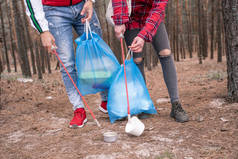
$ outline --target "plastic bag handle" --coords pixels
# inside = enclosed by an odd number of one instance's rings
[[[86,20],[84,30],[86,33],[86,39],[88,39],[88,35],[90,32],[91,38],[92,36],[93,38],[92,33],[90,25],[90,22],[89,24],[88,20]]]
[[[132,53],[131,49],[129,49],[127,54],[126,59],[127,61],[129,58],[129,54],[132,59],[133,57],[133,51]]]

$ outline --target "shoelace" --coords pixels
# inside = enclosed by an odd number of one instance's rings
[[[75,112],[75,115],[77,118],[79,115],[82,119],[83,115],[81,112]]]
[[[174,111],[176,112],[180,112],[185,113],[185,112],[179,103],[177,103],[174,107]]]

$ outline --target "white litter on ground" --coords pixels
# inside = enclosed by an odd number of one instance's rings
[[[50,118],[47,122],[48,122],[50,127],[54,129],[57,128],[64,128],[66,123],[68,122],[68,120],[64,118],[61,118],[55,117],[54,116]]]
[[[27,78],[17,78],[17,81],[25,83],[29,82],[33,82],[33,79]]]
[[[44,136],[49,136],[52,135],[50,136],[54,135],[59,132],[62,131],[62,128],[58,128],[60,129],[47,130],[44,134],[41,135]]]
[[[119,155],[120,154],[113,153],[112,154],[108,155],[110,154],[106,154],[94,155],[89,155],[84,158],[85,159],[116,159]]]
[[[230,121],[226,119],[222,117],[223,118],[219,118],[224,122],[226,122]]]
[[[171,143],[174,141],[171,139],[159,136],[153,136],[152,139],[162,142]]]
[[[54,98],[52,96],[49,96],[45,98],[49,100],[52,99]]]
[[[214,107],[221,108],[221,107],[225,102],[225,100],[220,98],[216,99],[214,99],[210,104],[211,107]]]
[[[156,103],[163,103],[170,102],[170,99],[168,98],[160,98],[156,100]]]
[[[134,151],[137,157],[140,158],[149,158],[150,156],[150,151],[147,149],[143,149],[135,151]]]
[[[21,131],[15,131],[17,132],[10,133],[8,137],[9,141],[9,143],[16,143],[20,141],[21,141],[24,136],[24,133]]]

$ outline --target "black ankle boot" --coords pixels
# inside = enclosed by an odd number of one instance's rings
[[[143,113],[139,114],[136,116],[140,119],[146,119],[151,117],[151,114]]]
[[[171,117],[175,119],[175,121],[183,123],[184,122],[190,121],[189,120],[189,118],[187,114],[183,109],[180,103],[180,102],[177,101],[172,103],[172,107],[171,111],[170,116]]]

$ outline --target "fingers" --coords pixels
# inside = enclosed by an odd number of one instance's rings
[[[55,39],[52,34],[48,31],[45,32],[41,34],[41,39],[43,47],[45,47],[47,49],[48,53],[51,53],[52,51],[52,45],[53,47],[53,48],[57,48],[55,43]]]
[[[80,14],[83,16],[84,15],[86,16],[80,20],[82,21],[80,22],[84,23],[87,21],[85,20],[90,21],[93,15],[93,6],[91,1],[87,1],[84,5],[84,6]]]
[[[84,6],[80,14],[83,15],[85,14],[86,8],[85,6]]]
[[[136,38],[135,38],[132,43],[130,47],[129,45],[129,47],[133,52],[138,49],[140,48],[140,44]]]
[[[136,37],[133,41],[130,47],[129,45],[130,50],[131,48],[131,51],[136,52],[142,52],[144,44],[144,40],[139,37]]]
[[[86,21],[86,18],[82,18],[81,21],[83,23],[87,22]]]
[[[50,43],[51,44],[47,45],[46,50],[47,48],[48,53],[54,53],[52,52],[56,49],[52,49],[55,47],[51,47],[54,45]]]
[[[137,39],[135,38],[132,43],[131,46],[128,47],[132,48],[138,45]]]
[[[87,22],[86,21],[86,18],[82,18],[81,21],[83,23]]]
[[[118,35],[120,34],[120,30],[119,29],[118,30],[116,26],[114,27],[115,35],[118,39],[120,37]]]
[[[47,47],[48,53],[53,53],[53,51],[55,51],[57,47],[56,48],[55,39],[53,38],[51,39],[50,40],[47,44]]]
[[[124,24],[122,25],[117,25],[114,27],[115,35],[118,39],[122,38],[124,34],[126,29]]]
[[[122,34],[122,32],[115,32],[116,37],[119,39],[123,36],[121,36]]]
[[[143,51],[143,46],[139,45],[139,46],[132,48],[130,48],[132,52],[134,52],[138,53]]]
[[[93,10],[89,10],[87,15],[87,19],[89,22],[92,18],[93,14]]]
[[[50,50],[51,48],[50,52],[52,53],[56,53],[57,46],[54,44],[53,43],[51,47]]]
[[[92,19],[93,11],[89,11],[85,14],[87,15],[83,18],[81,20],[82,23],[85,23],[87,19],[88,22]]]
[[[142,52],[143,48],[140,46],[132,48],[130,48],[131,50],[132,51],[137,53]]]

